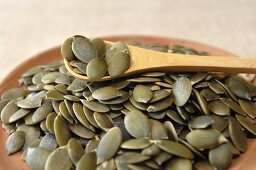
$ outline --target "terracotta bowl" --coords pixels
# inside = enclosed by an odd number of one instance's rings
[[[205,51],[209,53],[209,55],[231,56],[235,54],[233,54],[224,50],[202,44],[189,41],[171,38],[158,37],[146,36],[139,36],[136,35],[132,36],[112,36],[104,37],[104,39],[111,41],[125,41],[129,40],[136,41],[141,43],[150,44],[175,44],[182,45],[196,49],[196,50]],[[40,53],[32,57],[28,60],[18,66],[7,75],[5,79],[1,82],[0,87],[0,95],[6,90],[17,86],[18,79],[23,72],[32,67],[38,65],[51,63],[51,62],[62,59],[60,52],[60,46],[51,49]],[[6,140],[8,136],[6,132],[2,128],[0,131],[0,169],[11,170],[28,170],[28,169],[24,161],[21,160],[21,152],[15,154],[11,156],[7,156],[6,152],[5,147]],[[235,170],[240,170],[244,169],[249,170],[256,169],[256,161],[255,163],[256,157],[256,140],[249,139],[248,142],[249,146],[247,152],[241,155],[232,162],[230,169]]]

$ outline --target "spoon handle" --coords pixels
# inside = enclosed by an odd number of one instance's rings
[[[241,57],[236,57],[214,56],[201,56],[191,55],[177,54],[167,53],[155,52],[148,50],[140,50],[137,49],[131,52],[136,56],[138,56],[134,62],[136,68],[133,68],[133,70],[139,69],[146,70],[160,70],[164,71],[187,72],[217,72],[238,73],[256,73],[256,58],[254,57],[249,58]]]

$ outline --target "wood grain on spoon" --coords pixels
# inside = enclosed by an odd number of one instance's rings
[[[159,52],[128,45],[129,50],[131,59],[130,68],[123,74],[119,77],[123,77],[149,71],[154,71],[177,72],[216,72],[239,73],[251,73],[256,74],[256,58],[235,57],[215,56],[214,57],[210,56],[204,56],[190,55],[167,53]],[[88,81],[91,81],[87,76],[81,75],[74,72],[73,68],[68,61],[64,59],[64,62],[67,69],[74,77]],[[96,81],[104,81],[113,79],[109,76],[106,76]],[[105,41],[106,44],[113,44],[113,42]]]

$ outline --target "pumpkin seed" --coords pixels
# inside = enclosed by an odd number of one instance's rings
[[[62,146],[67,144],[69,139],[71,138],[71,133],[65,120],[62,116],[59,115],[55,118],[54,123],[54,132],[56,139],[57,142],[59,146]]]
[[[108,72],[111,77],[117,77],[124,73],[130,66],[130,54],[129,56],[128,51],[124,51],[126,52],[120,52],[114,55],[113,56],[110,60],[107,61],[108,65]]]
[[[116,158],[116,161],[121,162],[127,164],[133,164],[143,162],[146,160],[150,159],[150,157],[148,156],[144,156],[139,153],[135,152],[127,152],[121,155]]]
[[[220,98],[221,102],[222,101],[233,110],[238,113],[244,116],[246,115],[246,112],[236,103],[230,99],[224,98]]]
[[[103,87],[96,90],[92,93],[93,98],[97,99],[98,100],[107,100],[115,98],[121,95],[118,90],[119,89],[109,86],[105,87]]]
[[[85,106],[91,110],[97,112],[99,112],[104,113],[109,111],[110,110],[109,106],[108,106],[97,101],[93,101],[81,100],[81,101],[83,104]]]
[[[87,86],[87,85],[86,81],[78,79],[74,79],[72,82],[67,88],[68,91],[77,92],[83,91]]]
[[[125,127],[129,134],[135,138],[145,138],[149,137],[150,131],[150,125],[148,120],[144,114],[142,112],[133,110],[134,111],[130,111],[126,116],[125,114],[124,123]]]
[[[152,99],[153,95],[152,91],[146,87],[142,85],[138,85],[134,88],[133,93],[133,97],[135,101],[143,103],[146,103]]]
[[[193,159],[194,157],[193,153],[186,147],[183,145],[177,142],[166,140],[155,140],[154,143],[161,149],[167,152],[180,157],[189,159]]]
[[[198,149],[210,149],[215,147],[227,141],[227,139],[218,131],[214,129],[198,129],[191,131],[186,137],[186,139],[189,143],[190,144]]]
[[[91,42],[97,51],[98,55],[98,57],[105,57],[106,47],[106,46],[103,40],[99,38],[95,38],[91,40]]]
[[[78,103],[79,102],[75,102],[74,101],[73,106],[74,113],[79,122],[87,128],[93,130],[94,130],[94,129],[89,122],[85,116],[83,109],[83,108],[82,104]]]
[[[197,99],[198,103],[200,106],[204,114],[209,115],[209,108],[207,107],[207,103],[203,97],[202,96],[197,90],[193,89],[193,91]]]
[[[16,131],[12,133],[8,138],[6,142],[6,146],[7,154],[10,155],[14,153],[15,153],[21,149],[22,149],[23,146],[25,141],[25,133],[22,131]]]
[[[46,126],[49,132],[53,134],[54,134],[54,121],[57,115],[55,112],[51,112],[53,113],[48,114],[46,118]]]
[[[47,149],[38,147],[34,147],[36,148],[29,148],[27,153],[26,156],[26,164],[28,165],[29,169],[34,170],[43,170],[45,169],[45,165],[48,158],[51,153],[51,151]]]
[[[99,127],[105,131],[107,131],[114,126],[112,119],[108,116],[108,115],[96,112],[94,112],[93,115],[96,122]]]
[[[210,116],[204,115],[203,116],[199,116],[194,118],[190,120],[188,124],[190,128],[195,129],[202,129],[206,128],[210,126],[214,123],[214,121]]]
[[[44,103],[43,103],[41,107],[37,108],[32,117],[32,121],[35,123],[41,122],[43,120],[47,118],[45,117],[49,116],[47,115],[51,113],[53,109],[52,104],[51,102],[46,102]]]
[[[87,75],[90,80],[97,80],[102,78],[106,73],[109,67],[108,66],[106,62],[103,58],[95,58],[91,60],[88,64],[86,70]],[[96,68],[98,69],[95,69]]]
[[[95,139],[93,139],[89,141],[88,142],[85,149],[85,153],[89,153],[95,151],[97,148],[100,141],[101,140]]]
[[[244,117],[240,115],[236,114],[236,116],[235,114],[236,118],[241,125],[250,132],[255,135],[256,135],[256,126],[253,124],[248,120]]]
[[[66,147],[59,147],[50,154],[45,164],[45,170],[57,170],[55,169],[67,170],[71,169],[72,165],[72,163],[69,157],[69,155]]]
[[[56,90],[51,90],[46,93],[46,98],[49,99],[56,100],[61,101],[59,100],[64,100],[64,94]]]
[[[228,168],[231,163],[232,159],[232,154],[227,143],[225,143],[215,148],[210,150],[209,153],[209,160],[211,164],[212,165],[218,169],[224,169]]]
[[[72,132],[78,136],[79,136],[86,139],[90,139],[94,137],[95,135],[96,134],[92,131],[86,128],[79,124],[69,124],[69,128],[71,132]]]
[[[49,84],[54,83],[57,78],[62,76],[62,74],[58,72],[50,72],[46,74],[42,76],[42,77],[41,81],[45,84]]]
[[[173,99],[171,98],[168,98],[164,99],[160,101],[153,103],[152,104],[148,106],[147,111],[150,112],[154,112],[161,111],[171,106],[173,102]]]
[[[213,119],[212,128],[217,130],[221,132],[228,126],[228,121],[226,117],[220,116],[214,114],[210,114],[212,115],[208,115]]]
[[[154,159],[157,164],[161,166],[162,164],[168,160],[173,157],[173,155],[167,152],[162,151],[159,155],[157,155]]]
[[[205,161],[199,161],[194,164],[194,168],[197,170],[216,170],[216,168],[212,166],[209,162]]]
[[[1,100],[9,100],[21,97],[26,97],[28,93],[28,92],[29,91],[24,88],[12,88],[14,89],[10,89],[2,93],[1,98]]]
[[[68,142],[67,146],[67,150],[70,158],[72,162],[72,163],[76,165],[81,158],[84,154],[84,150],[80,142],[73,138],[71,138]]]
[[[152,143],[147,139],[131,139],[129,140],[128,140],[122,143],[121,148],[128,149],[143,149],[151,145]]]
[[[150,139],[154,140],[167,139],[168,139],[168,135],[166,130],[163,124],[158,121],[153,119],[149,119],[148,122],[149,120],[150,128]]]
[[[9,118],[9,123],[12,123],[17,121],[26,116],[30,113],[30,110],[25,109],[21,109],[17,111]]]
[[[22,75],[22,77],[27,77],[32,76],[41,71],[42,70],[41,66],[37,66],[33,67],[25,71]]]
[[[55,136],[52,134],[46,134],[42,139],[39,145],[40,148],[44,148],[50,150],[55,150],[58,146]]]
[[[226,116],[230,114],[230,109],[225,103],[220,100],[215,100],[217,101],[213,101],[209,103],[208,102],[208,106],[210,110],[210,111],[218,115],[222,116]]]
[[[208,101],[216,100],[220,98],[220,96],[219,95],[214,93],[213,91],[208,88],[204,89],[200,92],[204,98]]]
[[[245,134],[242,129],[242,128],[239,123],[234,119],[236,118],[230,117],[229,120],[229,131],[232,141],[236,147],[238,149],[243,152],[245,152],[247,148],[247,143]]]
[[[165,121],[164,123],[164,127],[165,127],[168,134],[169,139],[174,141],[178,141],[178,136],[176,132],[175,128],[171,121]]]
[[[191,83],[189,79],[185,77],[182,77],[180,78],[176,81],[175,82],[172,89],[172,95],[174,100],[174,104],[176,104],[178,106],[183,106],[188,100],[190,96],[192,91],[192,87]]]
[[[255,106],[252,102],[244,100],[239,99],[239,103],[242,108],[247,114],[249,116],[254,119],[256,116],[256,104]]]
[[[97,164],[101,163],[111,158],[115,155],[119,148],[121,144],[122,138],[122,134],[119,128],[115,127],[113,127],[106,133],[100,141],[98,146],[97,155]],[[114,139],[116,140],[113,140]]]
[[[159,82],[162,80],[159,78],[145,77],[137,77],[129,79],[126,81],[133,82],[146,83],[155,82]]]
[[[187,123],[178,115],[176,111],[172,110],[168,110],[166,114],[166,115],[172,119],[174,121],[178,123],[183,125],[187,125]]]
[[[247,99],[249,100],[251,99],[251,95],[246,83],[246,82],[240,79],[231,79],[229,82],[229,86],[231,91],[237,96],[241,98]]]
[[[75,36],[74,38],[73,36],[72,49],[72,50],[76,57],[80,60],[85,63],[89,63],[92,59],[98,57],[98,54],[96,49],[90,41],[90,40],[82,36]]]
[[[182,158],[173,158],[175,159],[171,159],[167,164],[165,167],[165,169],[180,170],[192,170],[192,164],[191,160]]]
[[[225,89],[220,85],[214,82],[208,82],[208,84],[209,88],[217,94],[224,94],[225,93]]]
[[[72,50],[72,46],[73,38],[69,38],[65,40],[61,47],[61,53],[64,58],[69,61],[74,60],[75,58],[75,56]]]
[[[97,166],[96,163],[97,160],[95,152],[90,152],[85,154],[84,154],[80,160],[79,160],[77,164],[77,168],[76,168],[77,170],[92,169],[92,170],[97,168],[95,167]]]
[[[141,151],[141,154],[147,156],[155,156],[159,154],[160,154],[161,151],[159,147],[154,144],[152,145],[150,145],[150,146],[146,148]]]
[[[115,164],[114,159],[110,159],[110,160],[104,162],[98,166],[97,166],[96,170],[113,170],[115,168]]]

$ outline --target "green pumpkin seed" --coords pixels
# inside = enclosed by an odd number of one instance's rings
[[[160,82],[162,80],[159,78],[145,77],[137,77],[129,79],[126,81],[133,82],[137,83],[135,82],[140,83],[147,83],[154,82],[152,83],[156,82]]]
[[[72,46],[73,38],[69,38],[65,40],[61,47],[61,54],[66,60],[70,61],[75,59],[75,56],[72,50]]]
[[[42,77],[41,81],[45,84],[49,84],[54,83],[57,78],[62,76],[62,74],[58,72],[50,72],[46,74],[42,76]]]
[[[209,88],[205,88],[207,89],[204,89],[200,92],[204,98],[208,101],[216,100],[220,98],[220,96],[219,95],[215,93],[211,90]]]
[[[244,116],[246,115],[246,112],[235,102],[230,99],[224,98],[220,98],[221,102],[222,101],[234,111]]]
[[[72,165],[72,163],[69,157],[69,155],[66,147],[59,147],[50,154],[45,164],[45,170],[57,170],[55,169],[67,170],[71,169]]]
[[[153,142],[161,149],[167,152],[180,157],[189,159],[193,159],[194,157],[193,153],[185,146],[177,142],[166,140],[157,140]]]
[[[70,114],[63,100],[59,105],[59,109],[61,114],[65,119],[71,123],[73,123],[73,119]]]
[[[182,139],[180,140],[179,141],[179,142],[186,146],[188,148],[194,153],[198,156],[202,158],[202,159],[206,159],[206,157],[199,151],[194,147],[184,140]]]
[[[242,108],[247,114],[249,116],[253,119],[256,117],[256,105],[250,101],[246,101],[246,100],[239,99],[239,103]]]
[[[149,120],[150,128],[150,139],[154,140],[167,139],[168,139],[168,135],[166,130],[164,126],[161,122],[158,121],[153,119],[149,119],[148,122]]]
[[[66,91],[67,87],[67,86],[63,84],[59,84],[55,86],[55,89],[61,92],[61,93],[68,94],[67,89]]]
[[[218,80],[215,80],[218,84],[222,86],[228,94],[234,101],[238,101],[238,99],[237,98],[231,90]]]
[[[134,88],[133,93],[133,97],[135,101],[143,103],[146,103],[152,99],[153,95],[152,91],[146,87],[142,85],[138,85]]]
[[[21,109],[17,111],[9,118],[9,123],[12,123],[17,121],[28,115],[30,112],[30,110],[25,109]]]
[[[117,161],[128,164],[133,164],[143,162],[151,158],[148,156],[144,156],[139,153],[135,152],[127,152],[117,157],[116,160]]]
[[[65,120],[62,116],[59,115],[55,118],[54,123],[54,132],[57,142],[59,146],[62,146],[67,144],[69,139],[71,138],[71,133],[67,124]]]
[[[109,106],[108,106],[97,101],[93,101],[81,100],[81,101],[83,104],[85,106],[91,110],[97,112],[99,112],[104,113],[109,111],[110,110]]]
[[[208,102],[208,106],[210,110],[210,111],[218,115],[222,116],[226,116],[230,114],[230,109],[225,103],[220,100],[215,100],[217,101],[213,101],[209,103]]]
[[[207,106],[207,102],[206,101],[199,92],[195,89],[193,89],[193,91],[197,99],[198,103],[200,106],[204,114],[209,115],[210,112],[208,107]]]
[[[59,100],[64,100],[64,94],[56,90],[51,90],[46,93],[46,98],[49,99],[56,100],[61,101]]]
[[[86,139],[90,139],[94,137],[95,135],[96,134],[92,131],[86,128],[79,124],[69,124],[69,128],[71,132],[72,132],[78,136],[79,136]]]
[[[213,119],[212,128],[217,130],[221,132],[228,126],[228,121],[226,117],[220,116],[214,114],[210,114],[212,115],[208,115]]]
[[[188,124],[190,128],[195,129],[202,129],[206,128],[210,126],[214,123],[214,121],[210,116],[204,115],[203,116],[199,116],[194,118],[190,120]]]
[[[76,57],[80,60],[85,63],[89,63],[92,59],[98,57],[98,54],[96,49],[90,41],[90,40],[84,37],[80,36],[75,36],[74,38],[73,36],[72,49],[72,50]]]
[[[243,152],[245,152],[247,148],[247,143],[245,134],[242,129],[242,128],[239,123],[234,119],[236,118],[230,117],[229,120],[229,131],[232,141],[236,147],[238,149]]]
[[[171,159],[167,164],[165,167],[166,170],[170,169],[173,170],[192,170],[192,164],[191,160],[182,158],[173,158],[175,159]]]
[[[107,100],[115,98],[121,95],[121,93],[119,93],[118,89],[110,86],[106,86],[108,87],[103,87],[96,90],[92,93],[93,98],[97,99],[98,100]]]
[[[169,110],[162,110],[164,111],[154,112],[149,112],[148,115],[153,118],[156,119],[163,119],[168,111]]]
[[[2,124],[2,128],[6,131],[6,133],[10,135],[11,134],[16,131],[17,127],[16,128],[15,124]]]
[[[144,165],[139,165],[130,164],[126,165],[129,166],[127,167],[133,170],[152,170],[150,168]]]
[[[152,143],[147,139],[131,139],[129,140],[128,140],[122,143],[121,148],[128,149],[143,149],[151,145]]]
[[[21,131],[16,131],[12,133],[8,138],[6,142],[6,146],[7,154],[10,155],[14,153],[15,153],[21,149],[22,149],[23,146],[25,141],[25,133]]]
[[[174,141],[178,141],[178,136],[176,132],[175,128],[171,121],[165,121],[164,124],[164,126],[167,132],[169,139]]]
[[[86,81],[78,79],[74,79],[72,82],[67,88],[68,91],[77,92],[79,92],[85,90],[85,89],[87,86],[87,85]]]
[[[149,72],[141,74],[142,76],[149,77],[161,77],[166,75],[166,73],[162,72]]]
[[[84,154],[80,160],[78,161],[76,169],[78,170],[91,169],[93,170],[96,169],[96,165],[97,167],[96,163],[97,159],[96,154],[95,152],[92,152]]]
[[[134,106],[138,109],[143,110],[147,110],[147,106],[148,107],[145,103],[140,103],[136,101],[135,100],[133,96],[132,95],[129,99],[133,106]]]
[[[241,79],[231,79],[229,82],[229,86],[231,91],[237,96],[241,98],[247,99],[250,100],[251,98],[251,96],[249,88],[247,86],[246,82]]]
[[[218,131],[214,129],[197,129],[192,131],[186,136],[186,140],[193,146],[198,149],[210,149],[215,147],[227,141],[227,139]]]
[[[96,150],[100,141],[99,139],[93,139],[89,141],[88,142],[85,149],[85,153],[87,153],[92,152]]]
[[[44,148],[50,150],[55,150],[58,146],[55,136],[52,134],[46,134],[42,139],[39,145],[40,148]]]
[[[25,142],[22,149],[23,150],[27,149],[28,147],[32,142],[40,137],[40,129],[38,127],[30,126],[25,125],[27,124],[23,124],[21,125],[16,129],[19,131],[21,131],[25,133]]]
[[[12,88],[14,89],[10,89],[2,93],[1,98],[1,100],[9,100],[21,97],[26,97],[28,93],[28,92],[29,91],[24,88]]]
[[[168,110],[166,114],[166,115],[172,119],[174,121],[182,125],[187,125],[186,121],[181,118],[177,113],[176,111],[172,110]]]
[[[57,115],[55,112],[51,112],[53,113],[48,114],[46,118],[46,126],[49,132],[53,134],[54,134],[54,121]]]
[[[72,162],[72,163],[76,165],[81,158],[84,154],[84,150],[80,142],[77,140],[73,138],[71,138],[68,142],[67,146],[67,150],[70,158]]]
[[[141,151],[141,154],[147,156],[154,156],[159,155],[161,151],[159,147],[153,144],[154,145],[150,145],[150,146],[146,148]]]
[[[161,82],[155,82],[155,84],[161,87],[168,88],[172,88],[174,86],[172,84]]]
[[[216,168],[219,169],[227,169],[231,163],[232,159],[232,154],[227,143],[225,143],[215,148],[210,150],[209,153],[209,160],[211,164],[212,165]]]
[[[119,148],[121,144],[122,138],[122,134],[119,128],[115,127],[113,127],[106,133],[100,141],[98,146],[97,153],[97,164],[101,163],[111,158],[115,155]],[[116,140],[113,140],[114,139]]]
[[[42,131],[47,132],[48,132],[48,130],[46,126],[46,120],[44,120],[40,122],[40,127]]]
[[[177,111],[180,116],[183,120],[188,121],[190,120],[190,117],[186,110],[185,111],[182,107],[176,106]]]
[[[168,98],[161,100],[157,102],[153,103],[152,104],[148,106],[147,111],[150,112],[156,112],[161,111],[171,106],[173,102],[173,99],[171,98]]]
[[[154,159],[157,164],[161,166],[162,164],[168,160],[173,157],[173,155],[167,152],[162,151],[159,155],[157,155]]]
[[[53,109],[52,104],[51,102],[46,102],[44,103],[43,103],[41,107],[37,108],[32,117],[32,121],[35,123],[38,123],[45,119],[47,118],[45,117],[49,116],[47,115],[51,113]]]
[[[190,77],[191,84],[193,85],[199,82],[200,82],[205,79],[208,75],[208,73],[196,73],[198,74],[194,74],[194,75]]]
[[[94,112],[93,115],[96,122],[99,127],[105,131],[107,131],[114,126],[112,119],[107,115],[102,113]]]
[[[114,159],[110,159],[110,160],[104,162],[97,166],[97,170],[113,170],[115,168],[115,164]]]
[[[117,77],[124,73],[130,66],[130,56],[127,51],[123,52],[120,52],[114,55],[113,56],[110,60],[107,61],[108,65],[108,72],[111,77]]]
[[[190,96],[192,91],[192,87],[191,83],[189,79],[185,77],[182,77],[180,78],[176,81],[175,82],[172,89],[172,94],[174,101],[174,103],[178,106],[182,106],[186,103]]]
[[[34,170],[43,170],[45,169],[45,165],[48,158],[51,153],[51,151],[47,149],[38,147],[34,147],[36,148],[29,148],[26,155],[26,164],[28,165],[29,169]]]
[[[209,88],[217,94],[224,94],[225,93],[225,89],[220,85],[214,82],[208,82],[208,84]]]
[[[124,122],[125,128],[128,132],[129,134],[135,138],[145,138],[149,137],[150,131],[150,125],[148,120],[144,114],[142,112],[133,110],[134,111],[130,111],[126,116],[125,114]]]
[[[236,116],[235,114],[236,118],[241,125],[250,132],[255,135],[256,135],[256,126],[244,117],[240,115],[236,114]]]
[[[40,107],[43,99],[45,97],[46,93],[45,91],[43,91],[36,93],[37,94],[27,96],[25,99],[21,100],[20,99],[17,103],[17,107],[18,106],[25,109],[30,109]]]
[[[29,69],[22,74],[22,77],[27,77],[32,76],[41,71],[43,69],[39,66],[34,66],[36,67],[33,67]]]
[[[199,161],[194,164],[194,168],[197,170],[216,170],[216,168],[212,166],[209,162],[205,161]]]
[[[98,38],[95,38],[91,40],[91,42],[97,51],[98,55],[98,57],[105,57],[106,47],[105,43],[102,39]]]
[[[103,58],[95,58],[91,60],[88,64],[86,70],[87,75],[90,80],[97,80],[102,78],[106,73],[108,69],[108,66],[106,62]]]
[[[74,113],[79,122],[87,128],[93,130],[94,130],[94,129],[89,122],[85,116],[83,109],[83,108],[82,104],[78,103],[79,102],[75,102],[74,101],[73,106]]]
[[[148,102],[151,103],[156,102],[161,100],[169,96],[170,93],[166,90],[162,89],[164,90],[158,90],[153,92],[153,96],[151,100]]]

